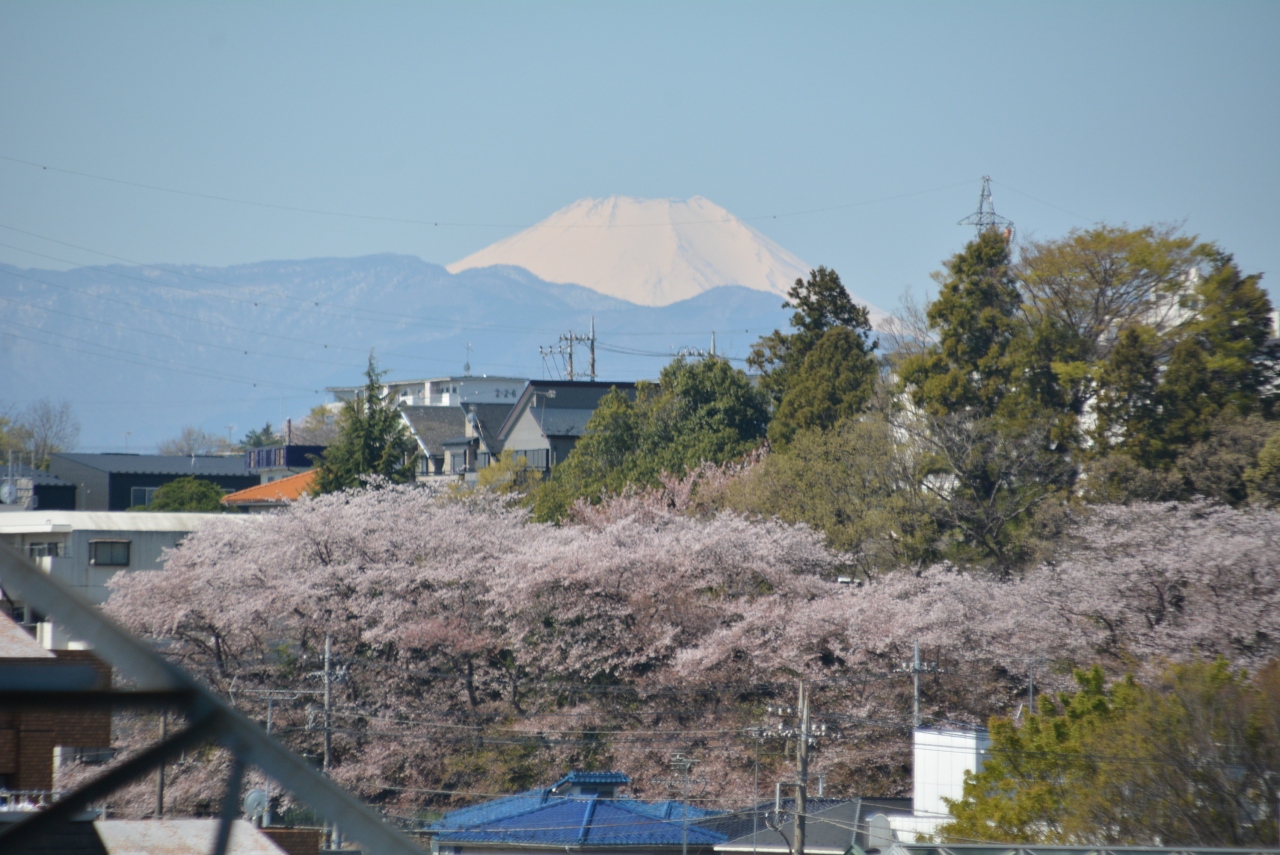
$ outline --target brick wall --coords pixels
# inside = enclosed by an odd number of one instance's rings
[[[0,706],[0,773],[7,781],[9,788],[24,790],[51,790],[53,785],[53,750],[55,746],[79,748],[109,748],[111,743],[111,715],[109,707],[81,708],[68,704],[57,706],[15,708]],[[65,666],[82,667],[87,664],[98,673],[97,689],[111,688],[111,669],[89,651],[55,651],[56,660],[40,659],[6,659],[11,663],[31,663],[52,669]]]
[[[319,851],[321,832],[317,829],[297,829],[268,827],[260,830],[288,855],[318,855]]]

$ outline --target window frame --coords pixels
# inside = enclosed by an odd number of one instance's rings
[[[103,567],[128,567],[131,563],[131,541],[118,539],[97,539],[89,541],[89,562],[92,566]],[[100,547],[109,547],[108,561],[100,561]],[[123,550],[123,561],[116,560],[120,557],[117,551],[121,546]]]

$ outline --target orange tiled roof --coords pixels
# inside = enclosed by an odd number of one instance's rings
[[[230,505],[253,504],[282,504],[295,501],[310,490],[316,476],[315,469],[264,484],[255,486],[226,495],[222,499],[223,504]]]

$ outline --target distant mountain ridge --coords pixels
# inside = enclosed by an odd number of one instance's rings
[[[709,200],[696,196],[688,200],[648,199],[614,196],[601,199],[582,199],[558,211],[541,222],[447,266],[454,273],[497,265],[518,266],[550,282],[571,282],[639,305],[662,306],[685,300],[716,287],[735,285],[784,296],[796,279],[806,277],[810,268],[805,262]]]
[[[666,306],[640,306],[579,285],[548,282],[518,267],[490,267],[453,273],[414,256],[389,255],[264,262],[220,268],[193,266],[96,267],[57,271],[0,266],[0,366],[0,405],[45,397],[70,400],[82,422],[81,449],[149,451],[188,424],[239,439],[247,430],[301,415],[325,400],[324,387],[359,383],[371,348],[392,379],[460,374],[469,351],[474,372],[529,377],[558,376],[556,366],[539,355],[539,346],[555,345],[561,332],[586,332],[593,316],[600,341],[597,356],[601,380],[653,378],[676,349],[708,346],[714,330],[719,352],[741,358],[760,335],[785,326],[789,316],[777,294],[732,286],[716,288]]]

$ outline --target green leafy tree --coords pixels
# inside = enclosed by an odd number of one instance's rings
[[[741,457],[760,445],[767,427],[767,400],[746,375],[719,357],[692,361],[676,359],[662,370],[658,384],[638,383],[635,399],[615,389],[603,397],[587,424],[586,431],[566,460],[553,470],[551,478],[535,491],[535,516],[541,519],[558,519],[579,497],[595,501],[604,495],[618,493],[630,485],[655,485],[663,472],[679,476],[705,462],[722,463]]]
[[[1174,665],[1147,685],[1128,679],[1106,689],[1100,668],[1077,675],[1081,690],[1042,701],[1039,711],[1021,723],[999,718],[991,720],[991,756],[981,773],[967,775],[963,798],[949,805],[955,820],[938,830],[941,837],[1021,842],[1099,845],[1140,844],[1244,846],[1275,843],[1277,782],[1272,772],[1280,758],[1280,669],[1274,661],[1251,679],[1220,661]]]
[[[866,343],[871,327],[867,308],[854,303],[834,270],[820,267],[810,272],[808,280],[797,279],[788,293],[788,300],[782,306],[795,309],[789,324],[794,332],[786,333],[777,330],[761,339],[754,345],[747,361],[750,366],[761,373],[760,387],[775,407],[780,405],[807,357],[829,331],[839,329],[851,331],[861,339],[860,350],[865,354],[874,349]]]
[[[394,404],[383,394],[382,375],[370,354],[363,393],[343,405],[337,420],[338,435],[334,443],[327,448],[317,462],[315,489],[319,494],[360,487],[362,477],[377,476],[394,483],[407,483],[414,481],[419,449]]]
[[[148,510],[159,512],[220,512],[223,508],[221,501],[224,494],[219,486],[210,481],[187,475],[163,485],[156,490]]]
[[[873,394],[878,373],[878,366],[864,332],[853,328],[841,326],[827,330],[807,354],[792,375],[768,429],[769,440],[779,447],[786,446],[801,430],[829,430],[842,420],[854,418],[863,410]]]
[[[1269,507],[1280,506],[1280,430],[1269,437],[1258,455],[1256,465],[1248,469],[1245,475],[1250,497],[1254,503]]]
[[[0,454],[5,455],[6,461],[8,452],[24,452],[29,448],[30,437],[26,429],[11,415],[0,415]]]
[[[739,512],[775,517],[790,523],[805,523],[825,533],[831,547],[852,554],[853,565],[868,578],[881,571],[938,557],[933,551],[937,535],[932,497],[923,490],[917,455],[903,446],[890,423],[874,414],[839,422],[828,430],[801,430],[792,439],[785,454],[772,454],[729,489],[727,504]]]
[[[243,448],[252,449],[268,447],[280,444],[282,440],[281,436],[277,434],[270,422],[266,422],[262,428],[248,431],[240,443]]]
[[[526,456],[517,456],[508,448],[502,452],[498,459],[477,472],[476,488],[500,495],[518,498],[528,495],[542,480],[543,471],[530,468]]]
[[[1023,723],[997,717],[989,722],[991,748],[982,772],[967,774],[963,799],[948,802],[954,821],[939,828],[938,836],[944,839],[983,840],[1026,843],[1063,842],[1070,838],[1072,793],[1087,785],[1097,772],[1084,747],[1085,738],[1115,716],[1117,708],[1129,703],[1136,687],[1129,681],[1109,690],[1105,686],[1105,674],[1099,666],[1089,670],[1074,673],[1080,690],[1051,699],[1041,698],[1040,711],[1032,711]]]

